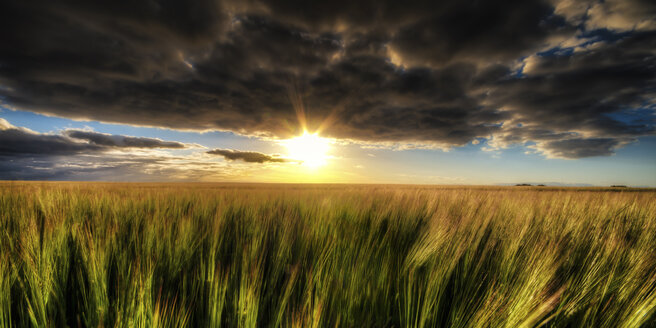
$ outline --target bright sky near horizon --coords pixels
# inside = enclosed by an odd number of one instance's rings
[[[171,154],[180,154],[211,163],[199,169],[197,165],[186,166],[184,161],[173,163],[162,157],[160,166],[169,166],[169,171],[143,165],[124,166],[120,165],[87,167],[79,171],[68,166],[66,157],[53,162],[52,170],[44,175],[37,175],[35,179],[58,180],[147,181],[189,181],[290,182],[448,184],[491,184],[544,183],[552,185],[603,185],[624,184],[634,186],[656,186],[656,137],[646,137],[633,144],[621,149],[614,156],[579,159],[548,159],[523,146],[491,151],[483,151],[484,144],[470,144],[447,151],[424,149],[395,150],[382,147],[378,148],[363,147],[355,144],[331,144],[326,163],[319,167],[308,167],[294,163],[250,163],[239,160],[230,161],[219,157],[204,158],[203,153],[210,149],[248,149],[262,153],[286,153],[285,147],[273,142],[240,136],[227,132],[207,132],[203,133],[87,121],[77,121],[25,112],[1,109],[0,117],[17,126],[22,126],[39,133],[56,135],[68,129],[89,130],[108,134],[174,140],[185,143],[197,144],[206,147],[189,150],[172,150]],[[7,171],[2,178],[31,179],[33,173],[28,170],[27,176],[15,171]]]

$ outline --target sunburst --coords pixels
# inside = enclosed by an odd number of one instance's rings
[[[287,148],[289,158],[300,161],[305,165],[311,167],[316,167],[324,165],[329,157],[328,153],[330,149],[330,139],[319,137],[318,133],[311,134],[306,131],[300,136],[282,141],[281,144]]]

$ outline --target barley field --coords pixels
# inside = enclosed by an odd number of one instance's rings
[[[0,327],[490,327],[656,327],[656,191],[631,189],[504,187],[445,187],[376,185],[166,184],[0,182]]]

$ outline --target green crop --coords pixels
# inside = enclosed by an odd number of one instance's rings
[[[159,184],[30,183],[0,183],[0,327],[490,327],[655,327],[656,319],[656,191],[557,188],[475,187],[433,187],[352,185]]]

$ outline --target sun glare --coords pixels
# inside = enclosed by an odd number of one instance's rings
[[[282,144],[288,149],[288,156],[292,159],[301,161],[303,165],[311,167],[317,167],[325,164],[328,157],[327,154],[330,148],[330,142],[328,139],[319,137],[316,133],[312,134],[305,132],[303,135],[283,141]]]

